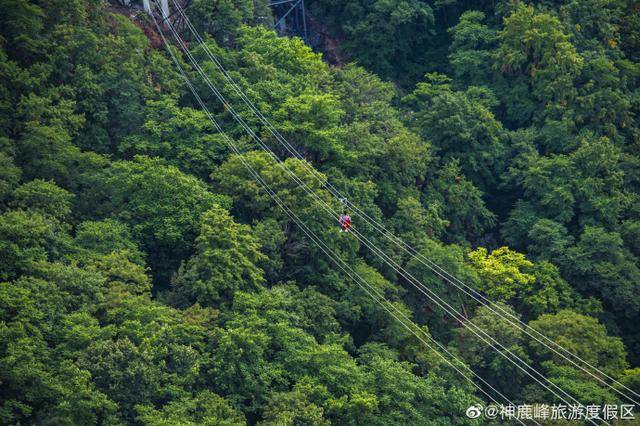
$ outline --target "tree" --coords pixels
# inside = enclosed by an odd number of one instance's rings
[[[105,421],[116,421],[117,405],[95,388],[87,371],[77,367],[69,355],[74,343],[68,340],[70,319],[66,314],[83,305],[76,303],[83,298],[86,302],[83,307],[91,309],[99,303],[99,299],[91,298],[101,281],[101,276],[72,269],[62,273],[63,266],[53,266],[54,271],[48,266],[44,266],[36,273],[43,278],[24,277],[12,282],[3,282],[0,286],[0,339],[0,379],[3,384],[3,401],[0,407],[0,418],[7,423],[44,423],[48,421],[64,423],[93,423],[101,419]],[[74,286],[80,282],[81,286],[74,289],[85,295],[72,294]],[[96,339],[95,326],[89,339]],[[76,281],[70,284],[69,279]]]
[[[559,14],[562,20],[565,24],[568,30],[572,30],[577,45],[585,49],[596,49],[601,45],[607,46],[611,49],[617,47],[619,36],[619,32],[618,25],[624,14],[626,3],[621,0],[594,0],[580,1],[572,0],[560,5],[559,10]],[[597,10],[597,14],[592,12]]]
[[[266,257],[256,263],[265,273],[265,278],[268,283],[275,284],[281,275],[284,265],[283,252],[287,237],[279,222],[273,219],[265,219],[265,220],[254,223],[251,229],[253,234],[260,243],[260,250]]]
[[[633,297],[640,282],[640,274],[635,257],[624,248],[619,233],[609,232],[600,227],[586,227],[576,245],[567,251],[568,264],[566,268],[572,279],[579,284],[579,288],[590,294],[594,294],[600,297],[620,315],[624,317],[632,317],[638,313],[639,308],[637,298]]]
[[[365,418],[367,423],[379,425],[390,424],[418,424],[432,421],[445,423],[451,421],[452,414],[464,410],[470,404],[473,399],[472,395],[454,385],[447,386],[438,380],[430,377],[426,378],[417,376],[411,372],[414,366],[406,362],[402,362],[375,354],[369,353],[366,345],[360,349],[361,354],[359,358],[365,372],[365,387],[377,397],[378,403],[375,412]]]
[[[628,7],[627,12],[621,19],[620,35],[621,41],[621,48],[629,59],[637,62],[638,58],[637,49],[638,43],[640,40],[639,33],[640,25],[640,13],[635,9]]]
[[[470,10],[463,13],[460,17],[459,22],[448,31],[453,38],[449,48],[450,53],[448,57],[454,73],[456,83],[460,86],[487,84],[492,81],[491,72],[492,57],[490,49],[496,44],[496,31],[483,23],[486,17],[485,12]]]
[[[623,375],[620,379],[621,384],[630,389],[636,392],[640,389],[640,369],[636,368],[632,369],[625,370]],[[617,387],[622,391],[624,390]]]
[[[577,307],[584,308],[589,304],[575,293],[565,280],[561,276],[559,269],[552,263],[545,261],[533,263],[522,254],[504,247],[494,250],[489,254],[486,249],[481,247],[468,254],[469,261],[480,276],[479,289],[487,294],[490,300],[512,304],[525,319],[535,318],[541,314],[557,312],[561,308]]]
[[[213,126],[204,112],[195,109],[178,107],[176,100],[170,97],[166,97],[160,100],[151,100],[147,102],[146,111],[147,117],[140,133],[125,137],[117,149],[129,158],[134,154],[141,154],[163,158],[186,173],[192,174],[202,179],[206,179],[216,165],[223,161],[228,154],[229,149],[220,135],[214,134]]]
[[[525,272],[533,266],[533,263],[525,258],[523,254],[512,251],[506,247],[502,247],[493,251],[489,255],[485,248],[481,247],[476,250],[469,253],[468,257],[471,263],[477,270],[481,278],[480,285],[480,289],[488,294],[490,299],[505,302],[510,302],[518,295],[531,292],[531,288],[535,280],[534,276]]]
[[[214,206],[202,215],[200,232],[195,242],[196,253],[181,268],[173,280],[172,298],[175,304],[180,306],[189,305],[196,302],[203,306],[228,306],[233,302],[234,294],[240,290],[254,290],[264,282],[264,272],[255,265],[267,259],[260,251],[260,243],[251,235],[249,226],[236,224],[227,211],[220,207]]]
[[[511,398],[519,398],[522,385],[526,382],[525,372],[517,366],[523,363],[530,364],[531,362],[524,347],[523,331],[516,319],[507,319],[493,312],[505,311],[516,318],[518,317],[511,307],[500,302],[499,305],[479,307],[473,316],[467,320],[467,327],[458,327],[455,331],[455,338],[453,343],[457,348],[463,360],[467,363],[482,377],[488,378],[490,384],[495,387],[498,391]],[[522,362],[515,360],[517,356]],[[523,367],[526,371],[529,367]]]
[[[91,258],[98,256],[107,255],[114,252],[126,252],[138,263],[143,264],[143,255],[134,241],[128,226],[114,219],[106,219],[101,221],[85,221],[80,223],[75,229],[75,236],[73,241],[76,251],[74,258],[81,261],[87,258]]]
[[[530,385],[525,388],[523,392],[524,397],[528,400],[536,400],[552,401],[556,404],[561,404],[564,400],[577,401],[581,404],[588,404],[593,400],[595,405],[616,404],[619,400],[615,394],[603,387],[589,380],[584,379],[580,372],[574,368],[563,366],[559,366],[551,362],[546,362],[542,364],[542,370],[549,381],[547,384],[550,390],[545,390],[538,385]],[[566,393],[561,393],[556,389],[561,389]]]
[[[211,360],[207,364],[207,377],[219,394],[230,394],[231,403],[244,406],[245,414],[255,416],[264,406],[271,393],[283,391],[298,373],[292,368],[285,365],[286,360],[299,352],[304,355],[306,348],[313,347],[315,343],[314,339],[295,325],[299,316],[287,307],[285,293],[263,289],[251,293],[237,292],[223,326],[213,329],[214,336]]]
[[[120,250],[104,255],[99,255],[91,258],[87,261],[87,268],[98,272],[106,278],[108,287],[112,288],[116,288],[128,293],[140,295],[150,295],[152,287],[151,279],[148,274],[148,269],[143,266],[141,261],[136,258],[135,251]]]
[[[19,0],[17,1],[9,1],[3,2],[3,7],[6,7],[9,13],[2,17],[2,37],[8,40],[18,39],[19,43],[17,43],[10,52],[16,56],[20,56],[26,59],[31,57],[35,48],[39,47],[39,34],[43,27],[44,13],[42,8],[25,0]]]
[[[435,239],[443,234],[446,228],[449,224],[446,220],[442,218],[442,206],[437,204],[431,204],[426,208],[420,204],[419,200],[412,197],[408,197],[398,200],[398,209],[392,218],[391,222],[396,234],[411,246],[418,246],[426,238]]]
[[[192,397],[190,396],[177,400],[170,401],[160,409],[151,406],[143,405],[135,407],[138,414],[136,419],[146,426],[157,426],[169,424],[179,424],[187,426],[195,425],[218,426],[225,426],[242,425],[246,424],[244,416],[229,405],[227,401],[221,397],[209,391],[202,391]]]
[[[73,198],[73,194],[59,187],[52,182],[37,179],[24,184],[15,189],[12,195],[12,200],[9,204],[11,208],[25,210],[29,209],[57,219],[64,219],[71,211],[71,203]]]
[[[95,158],[87,154],[82,154],[78,148],[72,144],[70,136],[66,130],[60,127],[44,126],[37,124],[29,124],[25,130],[18,145],[19,147],[16,157],[18,163],[22,169],[26,180],[31,180],[37,178],[52,180],[64,188],[72,188],[77,181],[79,173],[84,167],[91,166]],[[80,167],[75,165],[79,163]]]
[[[388,134],[401,126],[397,109],[391,104],[397,94],[396,89],[391,82],[384,81],[376,74],[369,72],[363,68],[352,63],[348,63],[343,68],[332,70],[334,75],[332,89],[340,99],[345,116],[346,122],[359,122],[370,128],[371,133],[383,133]]]
[[[465,296],[453,285],[444,280],[441,276],[433,271],[434,267],[429,261],[449,272],[463,283],[473,288],[478,288],[479,278],[477,271],[465,262],[463,249],[455,244],[445,245],[436,240],[424,239],[418,247],[420,256],[430,261],[420,260],[414,257],[407,262],[406,269],[410,274],[439,296],[443,300],[459,312],[466,312],[474,303]],[[407,286],[409,290],[405,299],[412,308],[418,322],[427,324],[431,334],[440,339],[449,338],[451,331],[453,320],[449,314],[443,309],[430,302],[424,294],[411,286]]]
[[[157,283],[167,283],[171,274],[177,269],[180,261],[187,258],[192,249],[201,215],[214,204],[215,198],[197,178],[184,174],[174,167],[165,165],[160,159],[151,159],[147,157],[137,157],[131,162],[122,161],[114,163],[100,175],[98,183],[109,199],[114,218],[128,225],[135,240],[149,256],[151,266]]]
[[[425,197],[428,204],[434,203],[444,206],[444,217],[449,223],[445,236],[445,240],[458,242],[471,241],[476,241],[495,224],[495,215],[486,207],[482,196],[483,194],[473,183],[465,178],[458,162],[454,160],[446,164],[437,171],[432,184],[425,189]]]
[[[296,147],[304,156],[308,156],[314,163],[319,164],[343,155],[337,139],[338,126],[344,114],[340,107],[337,99],[333,95],[325,94],[304,93],[298,96],[287,98],[279,110],[274,111],[274,118],[279,122],[281,131],[284,137]]]
[[[17,278],[21,274],[28,272],[31,266],[36,262],[60,257],[68,241],[68,236],[66,232],[66,228],[55,219],[37,212],[17,210],[6,212],[0,216],[0,278],[4,280]]]
[[[21,169],[15,165],[13,158],[5,153],[0,151],[0,203],[2,203],[15,187],[20,179]]]
[[[79,109],[89,120],[89,124],[81,131],[77,142],[80,147],[103,153],[115,153],[118,145],[124,137],[136,132],[144,122],[146,100],[156,99],[165,93],[176,93],[180,78],[170,66],[170,60],[151,47],[149,40],[141,30],[127,17],[102,10],[94,20],[97,28],[77,27],[69,25],[60,26],[53,39],[55,48],[52,54],[52,62],[55,68],[52,77],[53,82],[64,82],[70,85]],[[76,60],[69,61],[69,56]]]
[[[421,52],[434,35],[434,11],[429,5],[413,0],[408,0],[397,2],[377,1],[372,4],[359,0],[352,0],[345,2],[337,2],[333,0],[323,0],[313,5],[318,14],[330,18],[329,24],[336,34],[344,34],[346,38],[344,48],[356,61],[371,70],[385,77],[400,78],[403,83],[408,83],[423,72],[420,62],[421,58],[417,52]]]
[[[596,367],[613,377],[619,377],[627,366],[626,353],[622,341],[617,337],[608,336],[605,328],[594,318],[578,314],[568,310],[564,310],[556,314],[546,314],[529,323],[529,326],[583,360]],[[531,348],[532,357],[539,362],[550,361],[559,366],[567,365],[568,362],[537,340],[530,340],[527,345]],[[590,380],[595,380],[586,376],[584,378]]]
[[[103,292],[108,281],[105,276],[90,268],[83,268],[73,265],[68,265],[58,262],[47,262],[41,261],[33,265],[27,276],[45,281],[50,286],[56,288],[56,296],[53,301],[59,302],[63,310],[58,309],[58,315],[62,315],[63,311],[74,312],[79,311],[83,312],[94,313],[99,309],[99,305],[103,300]],[[56,327],[56,322],[52,321],[49,325]],[[53,335],[57,335],[57,330],[54,330]]]
[[[119,405],[119,410],[124,418],[133,418],[135,414],[134,407],[138,404],[148,401],[159,401],[168,393],[167,384],[163,379],[162,368],[157,361],[157,351],[144,345],[136,345],[127,337],[114,340],[107,340],[94,342],[87,347],[85,353],[78,362],[85,369],[91,373],[93,383]]]
[[[574,240],[572,236],[568,234],[568,230],[563,225],[552,220],[543,218],[536,221],[531,227],[527,235],[529,242],[527,248],[530,255],[534,258],[549,260],[549,261],[562,259],[565,256],[567,248],[573,245]]]
[[[329,67],[322,60],[322,56],[316,53],[300,39],[295,38],[291,39],[280,37],[273,31],[260,27],[247,27],[239,27],[239,34],[236,40],[237,45],[241,48],[236,57],[230,56],[227,60],[234,60],[244,72],[254,79],[259,80],[263,77],[268,77],[265,81],[255,81],[256,85],[253,89],[260,100],[270,100],[278,106],[283,99],[292,94],[302,94],[305,88],[315,87],[319,84],[328,82],[330,74]],[[285,89],[283,93],[273,92],[274,85]]]
[[[340,281],[334,284],[331,294],[334,298],[342,301],[337,308],[337,318],[353,328],[352,335],[356,341],[366,341],[373,335],[381,337],[388,334],[387,328],[390,327],[391,318],[386,310],[370,297],[369,293],[384,295],[388,300],[397,301],[402,292],[400,288],[386,279],[376,270],[360,260],[352,266],[354,270],[369,285],[362,287],[349,278],[342,276]],[[403,312],[408,312],[407,308],[396,302],[396,306]],[[398,339],[404,337],[406,333],[399,333]]]
[[[268,25],[272,22],[271,13],[268,6],[268,2],[264,0],[253,1],[247,0],[236,1],[228,0],[222,0],[211,3],[201,0],[196,0],[186,11],[192,20],[196,28],[209,34],[224,45],[230,45],[234,40],[243,24],[255,25],[259,24]]]
[[[575,96],[574,79],[578,76],[583,65],[583,60],[565,32],[562,24],[558,18],[550,14],[536,11],[533,6],[521,3],[504,19],[503,28],[497,33],[499,46],[494,55],[494,65],[505,77],[505,81],[501,83],[499,94],[506,106],[507,116],[510,121],[518,125],[524,124],[535,115],[543,117],[561,117],[564,105],[571,102]],[[537,114],[535,109],[539,106],[543,107]]]
[[[425,81],[417,84],[415,90],[403,100],[411,110],[411,125],[426,139],[431,141],[436,152],[445,163],[452,159],[457,159],[463,172],[477,185],[482,189],[490,188],[495,182],[493,176],[501,171],[501,159],[504,154],[504,131],[501,124],[483,103],[471,98],[470,93],[452,91],[450,86],[451,80],[446,76],[435,74],[426,74]]]
[[[316,404],[313,401],[318,393],[327,393],[327,389],[306,381],[301,381],[295,385],[291,391],[287,392],[277,393],[272,396],[263,414],[264,420],[259,423],[261,426],[274,425],[292,426],[302,424],[312,426],[327,426],[331,424],[329,420],[325,418],[323,407]]]
[[[393,212],[397,207],[398,200],[405,196],[415,194],[415,187],[424,183],[429,165],[433,163],[433,156],[431,146],[416,135],[404,129],[395,134],[383,143],[377,162],[376,172],[373,176],[379,189],[378,202],[384,212]]]

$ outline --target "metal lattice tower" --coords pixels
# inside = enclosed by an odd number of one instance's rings
[[[301,36],[306,43],[308,43],[308,31],[305,4],[305,0],[270,0],[268,5],[272,7],[276,21],[273,27],[280,35],[296,35]]]
[[[164,26],[166,21],[170,21],[174,27],[180,30],[183,28],[183,20],[181,15],[173,3],[174,1],[179,4],[181,9],[185,9],[190,5],[192,0],[140,0],[142,4],[144,11],[149,14],[154,14],[162,25]]]

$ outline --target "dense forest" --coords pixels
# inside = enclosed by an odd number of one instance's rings
[[[0,424],[209,425],[447,425],[484,423],[464,415],[469,405],[507,398],[514,403],[560,403],[562,399],[503,356],[512,352],[581,404],[628,404],[622,394],[640,391],[640,4],[630,0],[307,0],[311,41],[276,35],[268,0],[192,0],[186,11],[205,44],[183,25],[178,30],[204,73],[230,103],[219,102],[171,33],[163,34],[136,1],[128,8],[101,0],[0,0]],[[318,205],[320,199],[337,212],[344,208],[323,183],[329,182],[371,218],[492,302],[486,305],[457,290],[418,260],[367,225],[363,215],[351,210],[353,226],[463,316],[453,316],[430,300],[353,233],[341,232],[338,222]],[[291,156],[245,103],[208,53],[213,54],[239,87],[301,156]],[[336,264],[339,257],[416,326],[406,328]],[[589,375],[526,331],[537,331],[602,372]],[[248,165],[328,248],[328,256],[258,183]],[[230,104],[254,132],[284,163],[276,162],[236,119]],[[466,325],[473,322],[504,346],[495,351]],[[172,60],[173,54],[212,115],[204,111]],[[426,346],[419,335],[431,336],[456,359]],[[476,373],[470,382],[451,365]],[[305,187],[283,171],[282,163],[296,174]],[[521,321],[496,314],[496,307]]]

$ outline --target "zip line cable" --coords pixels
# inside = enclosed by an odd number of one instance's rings
[[[340,193],[329,181],[323,183],[335,196],[344,201],[362,216],[369,220],[368,224],[374,224],[376,229],[388,238],[392,238],[395,245],[402,244],[401,248],[418,260],[448,282],[448,278],[443,276],[432,268],[437,269],[470,290],[472,294],[465,293],[480,302],[476,297],[482,298],[489,309],[498,315],[491,306],[492,302],[471,287],[465,284],[442,268],[425,257],[412,247],[405,243],[360,209]],[[299,159],[303,158],[286,140],[242,91],[208,47],[192,24],[180,5],[176,1],[172,0],[186,22],[188,26],[209,57],[216,65],[225,78],[260,120],[279,141],[288,145],[290,153]],[[526,324],[507,310],[497,305],[498,309],[502,310],[504,314],[516,319],[524,328],[529,328],[552,344],[557,346],[571,356],[575,357],[614,382],[636,395],[640,395],[633,391],[582,359]],[[528,335],[559,355],[563,357],[607,386],[611,387],[608,383],[577,364],[572,360],[567,358],[533,336],[526,330],[522,330]],[[424,261],[430,262],[432,265],[425,265]],[[316,169],[311,168],[315,173],[319,173]],[[456,286],[459,290],[464,291],[460,287]],[[627,395],[621,395],[630,399]],[[616,392],[620,392],[613,387]]]
[[[522,331],[527,335],[614,391],[637,405],[640,404],[635,400],[590,371],[567,356],[574,357],[581,362],[619,386],[639,397],[640,395],[581,358],[527,324],[505,308],[492,302],[472,287],[466,284],[393,234],[386,228],[343,196],[338,189],[328,181],[319,177],[320,173],[304,160],[303,165],[313,176],[337,198],[364,218],[367,223],[380,233],[444,280],[489,309],[493,313],[503,318],[511,325],[518,327],[511,319],[515,320],[523,327]],[[283,147],[297,159],[305,160],[297,151],[279,132],[246,95],[217,58],[211,51],[191,22],[182,8],[176,0],[172,0],[175,6],[186,24],[207,55],[212,61],[226,80],[249,108]],[[561,350],[564,354],[539,339],[535,334]],[[502,314],[498,313],[495,309],[501,310]]]
[[[538,383],[546,389],[550,391],[553,395],[557,397],[566,403],[566,400],[565,400],[552,390],[541,382],[535,377],[522,368],[521,366],[514,361],[507,357],[504,353],[500,352],[501,356],[502,356],[506,358],[520,369],[523,371],[532,378]],[[197,60],[195,63],[193,56],[190,55],[190,53],[187,48],[185,43],[180,39],[182,48],[186,50],[185,52],[191,61],[194,62],[194,65],[203,78],[206,80],[207,78],[206,74],[204,74],[202,70],[197,63]],[[470,330],[480,337],[482,341],[489,344],[493,348],[497,350],[497,349],[483,338],[477,334],[474,330]],[[551,384],[563,393],[571,398],[568,394],[551,382],[549,381],[550,385]],[[305,184],[298,179],[298,183],[299,181],[301,185],[309,194],[309,191]],[[274,160],[279,164],[282,164],[277,157],[274,156]],[[179,39],[179,35],[174,31],[174,36]],[[530,368],[525,362],[520,359],[517,359],[521,362],[526,365]],[[225,102],[225,106],[227,106],[226,102],[224,99],[220,99],[224,104]],[[325,206],[326,204],[321,199],[317,199],[322,202]],[[212,88],[216,94],[218,94],[216,89]],[[263,146],[263,148],[268,150],[268,147]],[[233,112],[233,108],[229,108],[229,110]],[[317,197],[318,196],[311,192],[311,195],[315,195]],[[298,177],[294,174],[294,179]],[[507,352],[513,355],[510,351]],[[293,173],[290,170],[289,173]],[[366,245],[367,244],[363,242],[363,244],[365,244]],[[466,326],[464,323],[462,324]],[[284,169],[287,170],[289,169]],[[330,212],[331,214],[331,209]]]
[[[564,399],[549,387],[524,368],[530,369],[537,376],[544,380],[575,403],[582,405],[579,401],[565,391],[532,367],[525,361],[485,331],[470,320],[464,321],[464,317],[427,287],[421,284],[417,279],[397,265],[398,264],[387,255],[373,244],[372,245],[376,250],[378,255],[390,266],[404,278],[412,284],[423,294],[460,323],[482,341],[504,358],[510,362],[541,386],[563,402],[568,405]],[[441,302],[436,301],[430,294]],[[496,344],[500,349],[495,346]]]
[[[245,129],[265,150],[269,152],[276,162],[298,182],[306,192],[315,197],[329,212],[333,216],[333,209],[308,188],[304,182],[303,182],[280,161],[261,140],[228,103],[224,97],[211,82],[191,53],[186,44],[169,21],[168,25],[176,39],[198,72],[221,102],[227,107],[234,117]],[[475,327],[482,333],[496,343],[508,353],[536,374],[544,379],[551,385],[572,400],[580,405],[578,401],[530,366],[527,363],[507,349],[493,338],[469,321]],[[473,333],[503,356],[539,384],[561,400],[566,403],[567,401],[527,371],[519,364],[498,349],[472,329],[470,329]],[[413,281],[406,276],[406,271],[402,271],[382,257],[387,263],[409,280],[411,284],[417,287],[414,281],[426,288],[413,277]],[[421,292],[428,297],[442,308],[453,317],[457,319],[456,313],[452,313],[436,301],[423,291]],[[373,252],[379,251],[383,254],[385,253],[374,246]],[[361,239],[359,239],[363,244],[371,249],[371,247]],[[462,325],[469,328],[468,323],[462,322]],[[448,307],[455,312],[456,311],[447,304]]]
[[[368,215],[345,197],[329,182],[318,179],[331,193],[365,218],[367,223],[421,263],[444,280],[483,305],[487,306],[489,310],[499,316],[503,316],[494,310],[494,306],[504,314],[520,323],[524,333],[611,389],[638,405],[639,403],[590,371],[531,334],[530,330],[548,342],[557,347],[570,356],[575,358],[596,371],[616,384],[637,396],[640,395],[573,353],[522,321],[506,309],[499,305],[495,305],[483,295],[461,281],[394,235],[382,225]],[[208,56],[216,65],[225,78],[254,113],[280,143],[286,144],[287,150],[297,158],[304,159],[286,140],[251,101],[228,73],[206,44],[192,24],[180,5],[174,0],[172,0],[185,20],[186,24],[199,42]],[[315,177],[319,172],[305,163],[304,167],[311,170]],[[466,290],[450,280],[456,281],[463,286]],[[510,324],[516,326],[510,319],[505,318]]]
[[[368,290],[362,286],[360,282],[348,271],[347,271],[340,264],[336,262],[338,266],[344,272],[353,280],[375,301],[383,307],[394,318],[430,349],[437,353],[443,360],[468,380],[482,392],[492,400],[495,400],[467,376],[463,373],[436,350],[431,346],[404,322],[401,320]],[[243,160],[244,165],[253,172],[252,174],[259,182],[267,192],[278,204],[293,221],[300,226],[299,219],[280,201],[278,196],[268,186],[254,170]],[[327,251],[328,248],[324,245],[319,244],[316,238],[309,234],[308,228],[305,226],[301,226],[303,231],[315,244],[319,246],[324,253],[335,261]],[[443,346],[429,336],[428,336],[431,340],[453,357],[453,355]],[[498,395],[503,395],[480,377],[477,377],[498,394]],[[382,297],[382,300],[389,304],[404,317],[401,311],[398,311],[392,304]],[[373,288],[364,280],[358,276],[369,288]],[[241,153],[237,149],[233,151],[241,157]],[[214,119],[207,110],[207,114],[212,121]],[[475,374],[469,367],[465,365],[466,368],[470,370],[471,373]],[[513,403],[505,397],[506,401],[513,405]],[[200,101],[201,107],[206,108]],[[463,365],[463,363],[456,359],[459,362]],[[379,293],[375,292],[380,297]]]
[[[380,301],[383,300],[393,308],[396,312],[424,334],[434,343],[467,369],[477,378],[513,406],[513,402],[503,395],[452,354],[448,349],[414,324],[395,306],[380,295],[378,291],[359,275],[347,264],[341,258],[335,258],[330,254],[330,250],[299,218],[278,196],[244,158],[233,142],[222,129],[210,112],[200,97],[172,51],[154,15],[151,16],[163,41],[182,77],[203,110],[225,141],[241,160],[243,164],[268,194],[278,205],[328,257],[364,291],[405,328],[426,346],[440,356],[444,361],[483,393],[491,400],[497,403],[495,399],[443,355],[429,344],[391,310]],[[376,294],[380,299],[376,298],[372,293]],[[519,423],[525,424],[518,419]],[[365,286],[372,290],[368,290]]]
[[[449,309],[445,308],[442,304],[434,300],[425,290],[435,294],[423,285],[419,286],[420,283],[411,275],[401,269],[399,270],[396,263],[387,255],[378,248],[378,255],[386,257],[397,266],[389,265],[404,278],[410,282],[423,294],[451,316],[457,320],[477,337],[504,358],[510,362],[541,386],[563,402],[568,405],[566,400],[524,368],[529,369],[538,376],[578,405],[583,405],[576,399],[531,366],[525,361],[502,344],[476,324],[469,320],[465,321],[464,316],[451,307],[446,301],[442,301],[437,295],[435,297],[441,300]],[[593,424],[597,424],[595,421],[588,419]],[[604,419],[603,423],[609,425]],[[499,346],[500,350],[495,345]],[[513,359],[508,356],[509,354]]]

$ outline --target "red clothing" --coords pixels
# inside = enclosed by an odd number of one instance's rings
[[[351,219],[349,215],[347,214],[340,216],[340,222],[343,231],[347,231],[350,227],[351,223]]]

